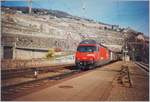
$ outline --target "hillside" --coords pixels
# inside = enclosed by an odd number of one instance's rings
[[[2,21],[2,45],[5,46],[16,46],[17,48],[24,49],[48,50],[50,48],[58,48],[64,51],[75,51],[80,41],[84,39],[94,39],[98,42],[106,46],[110,49],[115,51],[120,52],[124,43],[124,39],[128,36],[127,33],[123,33],[120,29],[114,25],[107,24],[93,21],[94,20],[85,19],[78,17],[70,15],[70,14],[59,11],[53,10],[37,9],[33,9],[34,13],[30,14],[23,13],[26,11],[27,13],[27,8],[23,8],[15,7],[12,8],[8,7],[2,7],[2,17],[1,15]]]

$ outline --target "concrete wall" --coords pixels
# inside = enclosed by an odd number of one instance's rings
[[[46,51],[40,51],[28,50],[20,49],[16,49],[15,52],[15,59],[26,59],[39,58],[45,58],[47,53]]]
[[[29,60],[18,60],[14,59],[16,60],[8,59],[2,59],[1,62],[1,70],[16,69],[16,68],[19,69],[25,68],[38,67],[47,66],[51,65],[50,60],[48,59],[43,59]]]

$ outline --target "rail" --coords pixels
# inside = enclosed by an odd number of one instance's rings
[[[47,86],[51,85],[51,81],[48,80],[53,80],[54,83],[54,81],[56,82],[61,79],[74,75],[78,73],[80,73],[80,71],[78,70],[71,70],[73,71],[63,73],[61,74],[56,75],[52,76],[42,77],[44,78],[39,78],[29,81],[23,82],[19,84],[11,85],[3,87],[2,87],[1,91],[2,89],[2,100],[6,100],[8,101],[13,100],[16,96],[13,94],[16,93],[14,94],[18,93],[18,94],[24,91],[31,92],[28,90],[36,89],[37,86],[38,88],[43,86],[44,87],[49,87]]]
[[[41,87],[50,87],[48,86],[52,84],[53,81],[53,84],[58,83],[56,82],[61,81],[61,79],[69,78],[73,77],[77,75],[77,76],[83,74],[85,74],[89,72],[94,71],[92,70],[83,71],[77,68],[73,65],[74,66],[70,65],[67,65],[62,68],[62,66],[58,66],[49,70],[49,72],[54,72],[52,71],[58,72],[58,74],[50,75],[49,74],[45,76],[41,77],[39,76],[36,78],[33,77],[32,80],[29,80],[18,83],[12,84],[12,83],[9,85],[3,85],[5,86],[1,87],[2,93],[1,91],[2,95],[2,100],[6,100],[9,101],[14,99],[19,96],[16,95],[20,95],[21,92],[22,94],[25,90],[30,93],[30,89],[31,91],[36,90],[38,90],[40,86]],[[62,69],[60,68],[65,69],[69,69],[69,71],[66,71],[66,72],[62,70],[62,73],[60,70]],[[111,63],[103,64],[103,66],[109,64],[114,62],[109,62]],[[50,68],[44,68],[44,71],[48,71],[46,70]],[[26,93],[26,92],[24,93],[25,95]],[[42,73],[41,74],[42,76]]]
[[[12,78],[19,77],[27,75],[31,75],[36,71],[40,72],[38,73],[40,74],[52,71],[56,70],[60,70],[60,68],[67,68],[71,66],[74,66],[74,64],[68,64],[64,65],[58,65],[54,66],[56,65],[52,66],[47,66],[35,67],[25,68],[21,69],[23,68],[17,69],[11,69],[5,70],[1,70],[1,79],[7,79]]]
[[[149,72],[149,65],[142,62],[135,62],[135,64],[136,64],[145,71],[148,72]]]

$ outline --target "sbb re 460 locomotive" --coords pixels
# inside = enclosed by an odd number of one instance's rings
[[[88,69],[94,68],[94,67],[102,65],[111,62],[109,61],[117,60],[117,58],[114,52],[113,52],[109,50],[108,49],[107,47],[103,46],[100,44],[99,44],[94,40],[84,40],[81,42],[80,43],[77,48],[77,51],[75,57],[75,61],[76,65],[78,68],[83,70]]]

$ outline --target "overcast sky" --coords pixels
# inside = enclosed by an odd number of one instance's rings
[[[134,1],[118,0],[33,0],[32,2],[32,6],[35,8],[44,8],[48,9],[59,10],[67,12],[73,15],[88,18],[93,19],[93,20],[102,22],[110,24],[114,24],[118,25],[122,27],[130,27],[140,32],[142,32],[146,35],[148,36],[149,34],[149,1],[138,1],[132,0]],[[3,2],[2,1],[2,5],[9,6],[27,6],[28,4],[28,2],[24,1],[7,1]]]

